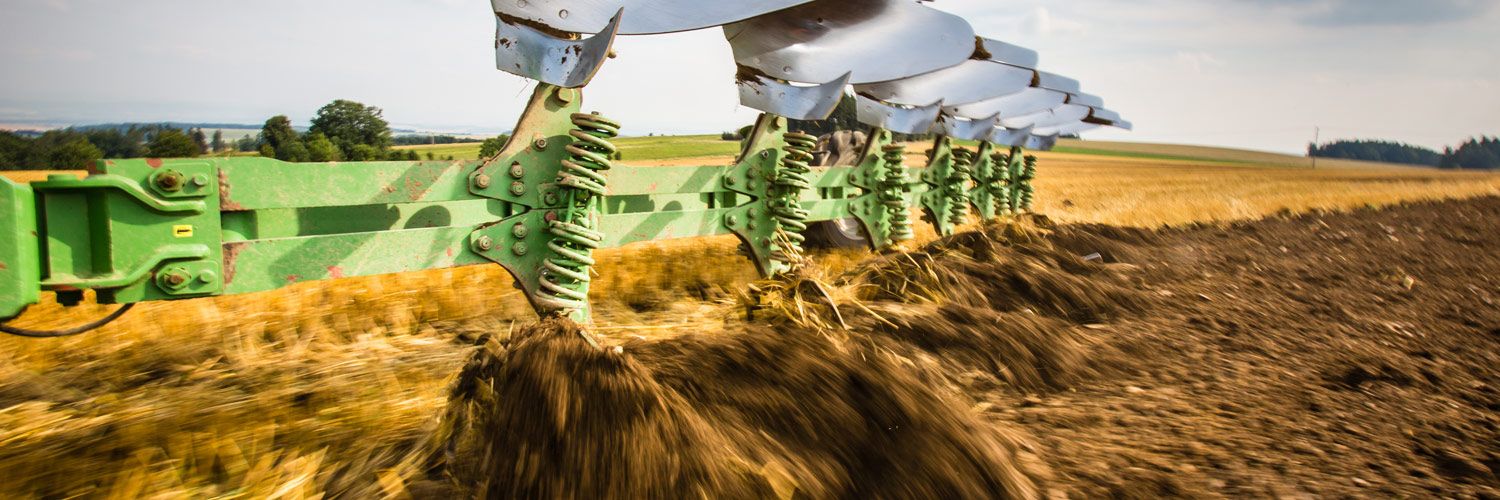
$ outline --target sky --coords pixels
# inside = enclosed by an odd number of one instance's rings
[[[1080,79],[1084,87],[1137,126],[1133,132],[1104,129],[1084,134],[1089,139],[1217,145],[1302,153],[1319,127],[1323,141],[1340,138],[1388,139],[1439,148],[1475,135],[1500,135],[1500,0],[938,0],[926,5],[965,17],[980,35],[1039,50],[1042,69]],[[342,97],[381,107],[395,127],[448,132],[497,132],[511,129],[530,91],[528,81],[493,69],[494,18],[486,0],[131,0],[2,0],[0,12],[0,123],[8,126],[160,121],[258,123],[280,113],[304,124],[321,105]],[[738,106],[731,52],[719,29],[619,39],[616,52],[585,92],[585,107],[624,122],[626,135],[708,133],[736,129],[753,121],[756,112]]]

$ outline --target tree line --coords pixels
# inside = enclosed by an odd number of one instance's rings
[[[1459,169],[1500,169],[1500,140],[1494,137],[1470,138],[1456,148],[1446,147],[1442,153],[1428,148],[1396,142],[1372,140],[1342,140],[1324,144],[1309,144],[1308,153],[1310,157],[1360,160]]]
[[[227,141],[221,129],[208,134],[201,128],[182,128],[178,123],[115,125],[72,128],[48,131],[32,137],[0,130],[0,170],[80,170],[90,168],[100,159],[151,158],[187,158],[213,154],[256,154],[285,161],[302,162],[400,160],[420,160],[418,152],[392,149],[395,145],[479,142],[450,136],[426,136],[395,138],[380,108],[346,100],[336,100],[318,110],[305,133],[299,133],[286,115],[269,118],[257,135]],[[427,159],[438,159],[428,152]]]

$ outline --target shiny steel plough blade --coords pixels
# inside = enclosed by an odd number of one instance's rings
[[[1070,94],[1079,92],[1079,83],[1075,80],[1043,71],[1037,71],[1030,87],[1015,93],[981,101],[947,108],[944,113],[970,118],[978,118],[999,114],[1004,118],[1013,118],[1042,112],[1067,102]]]
[[[653,34],[686,31],[720,26],[806,3],[812,0],[744,0],[722,1],[684,0],[491,0],[493,9],[496,14],[521,24],[532,24],[546,27],[554,31],[589,34],[610,31],[609,25],[613,17],[623,9],[628,15],[616,32],[621,35]]]
[[[907,106],[888,104],[856,93],[857,120],[867,125],[905,134],[926,134],[933,128],[941,110],[941,101],[924,106]]]
[[[1018,147],[1025,145],[1031,136],[1032,128],[1028,127],[1020,129],[1010,129],[1002,127],[996,127],[993,131],[989,138],[989,142],[999,145]]]
[[[999,122],[999,116],[997,115],[984,119],[972,120],[944,114],[938,124],[938,129],[942,135],[957,139],[979,141],[988,140],[995,130]]]
[[[497,69],[548,84],[569,88],[584,87],[593,77],[609,54],[623,11],[619,11],[598,35],[585,39],[561,38],[526,25],[497,16],[497,30],[495,43]]]
[[[902,79],[856,86],[855,91],[889,103],[914,105],[942,100],[951,106],[979,102],[1016,93],[1030,87],[1037,77],[1033,68],[1038,58],[1034,51],[994,40],[981,38],[972,58],[958,65]],[[983,117],[970,116],[966,118],[978,119]]]
[[[828,118],[837,107],[843,97],[850,75],[846,73],[843,77],[825,84],[810,86],[798,86],[762,75],[747,74],[742,70],[737,83],[741,104],[754,109],[798,120],[823,120]]]
[[[771,77],[788,82],[830,82],[850,72],[850,83],[857,84],[894,80],[934,71],[963,63],[975,52],[974,31],[962,18],[926,7],[909,0],[819,0],[725,26],[724,31],[738,63]]]

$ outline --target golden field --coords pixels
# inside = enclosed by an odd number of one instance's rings
[[[402,497],[422,471],[428,438],[444,405],[446,387],[477,335],[504,334],[531,314],[498,265],[302,284],[261,294],[142,305],[118,322],[91,334],[56,340],[0,339],[0,466],[0,497],[64,496],[155,497]],[[1500,195],[1500,175],[1344,162],[1320,162],[1319,170],[1306,169],[1296,157],[1195,147],[1086,143],[1087,148],[1193,159],[1181,160],[1068,153],[1040,153],[1037,211],[1063,222],[1090,222],[1143,227],[1252,219],[1285,210],[1340,209],[1431,199]],[[749,263],[736,255],[732,237],[646,243],[601,253],[595,290],[597,329],[603,336],[713,330],[742,319],[734,299],[755,276]],[[96,305],[67,310],[51,303],[36,306],[15,323],[23,327],[58,327],[87,321],[110,310]],[[846,267],[861,254],[848,251],[814,257],[824,272]],[[724,163],[729,158],[719,155],[672,162]]]

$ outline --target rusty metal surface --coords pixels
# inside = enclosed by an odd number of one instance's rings
[[[599,34],[587,39],[569,39],[550,34],[529,26],[497,17],[497,28],[495,41],[497,69],[549,84],[570,88],[582,87],[588,83],[608,56],[618,27],[618,14]]]
[[[491,0],[494,12],[499,15],[565,32],[590,34],[604,32],[612,17],[623,9],[624,15],[619,26],[618,35],[650,34],[686,31],[720,26],[809,2],[811,0],[745,0],[723,1],[683,0]]]
[[[724,31],[738,63],[782,80],[800,82],[828,82],[852,72],[850,83],[857,84],[894,80],[930,72],[962,63],[975,52],[975,39],[972,27],[962,18],[920,5],[910,0],[821,0],[726,26]]]

